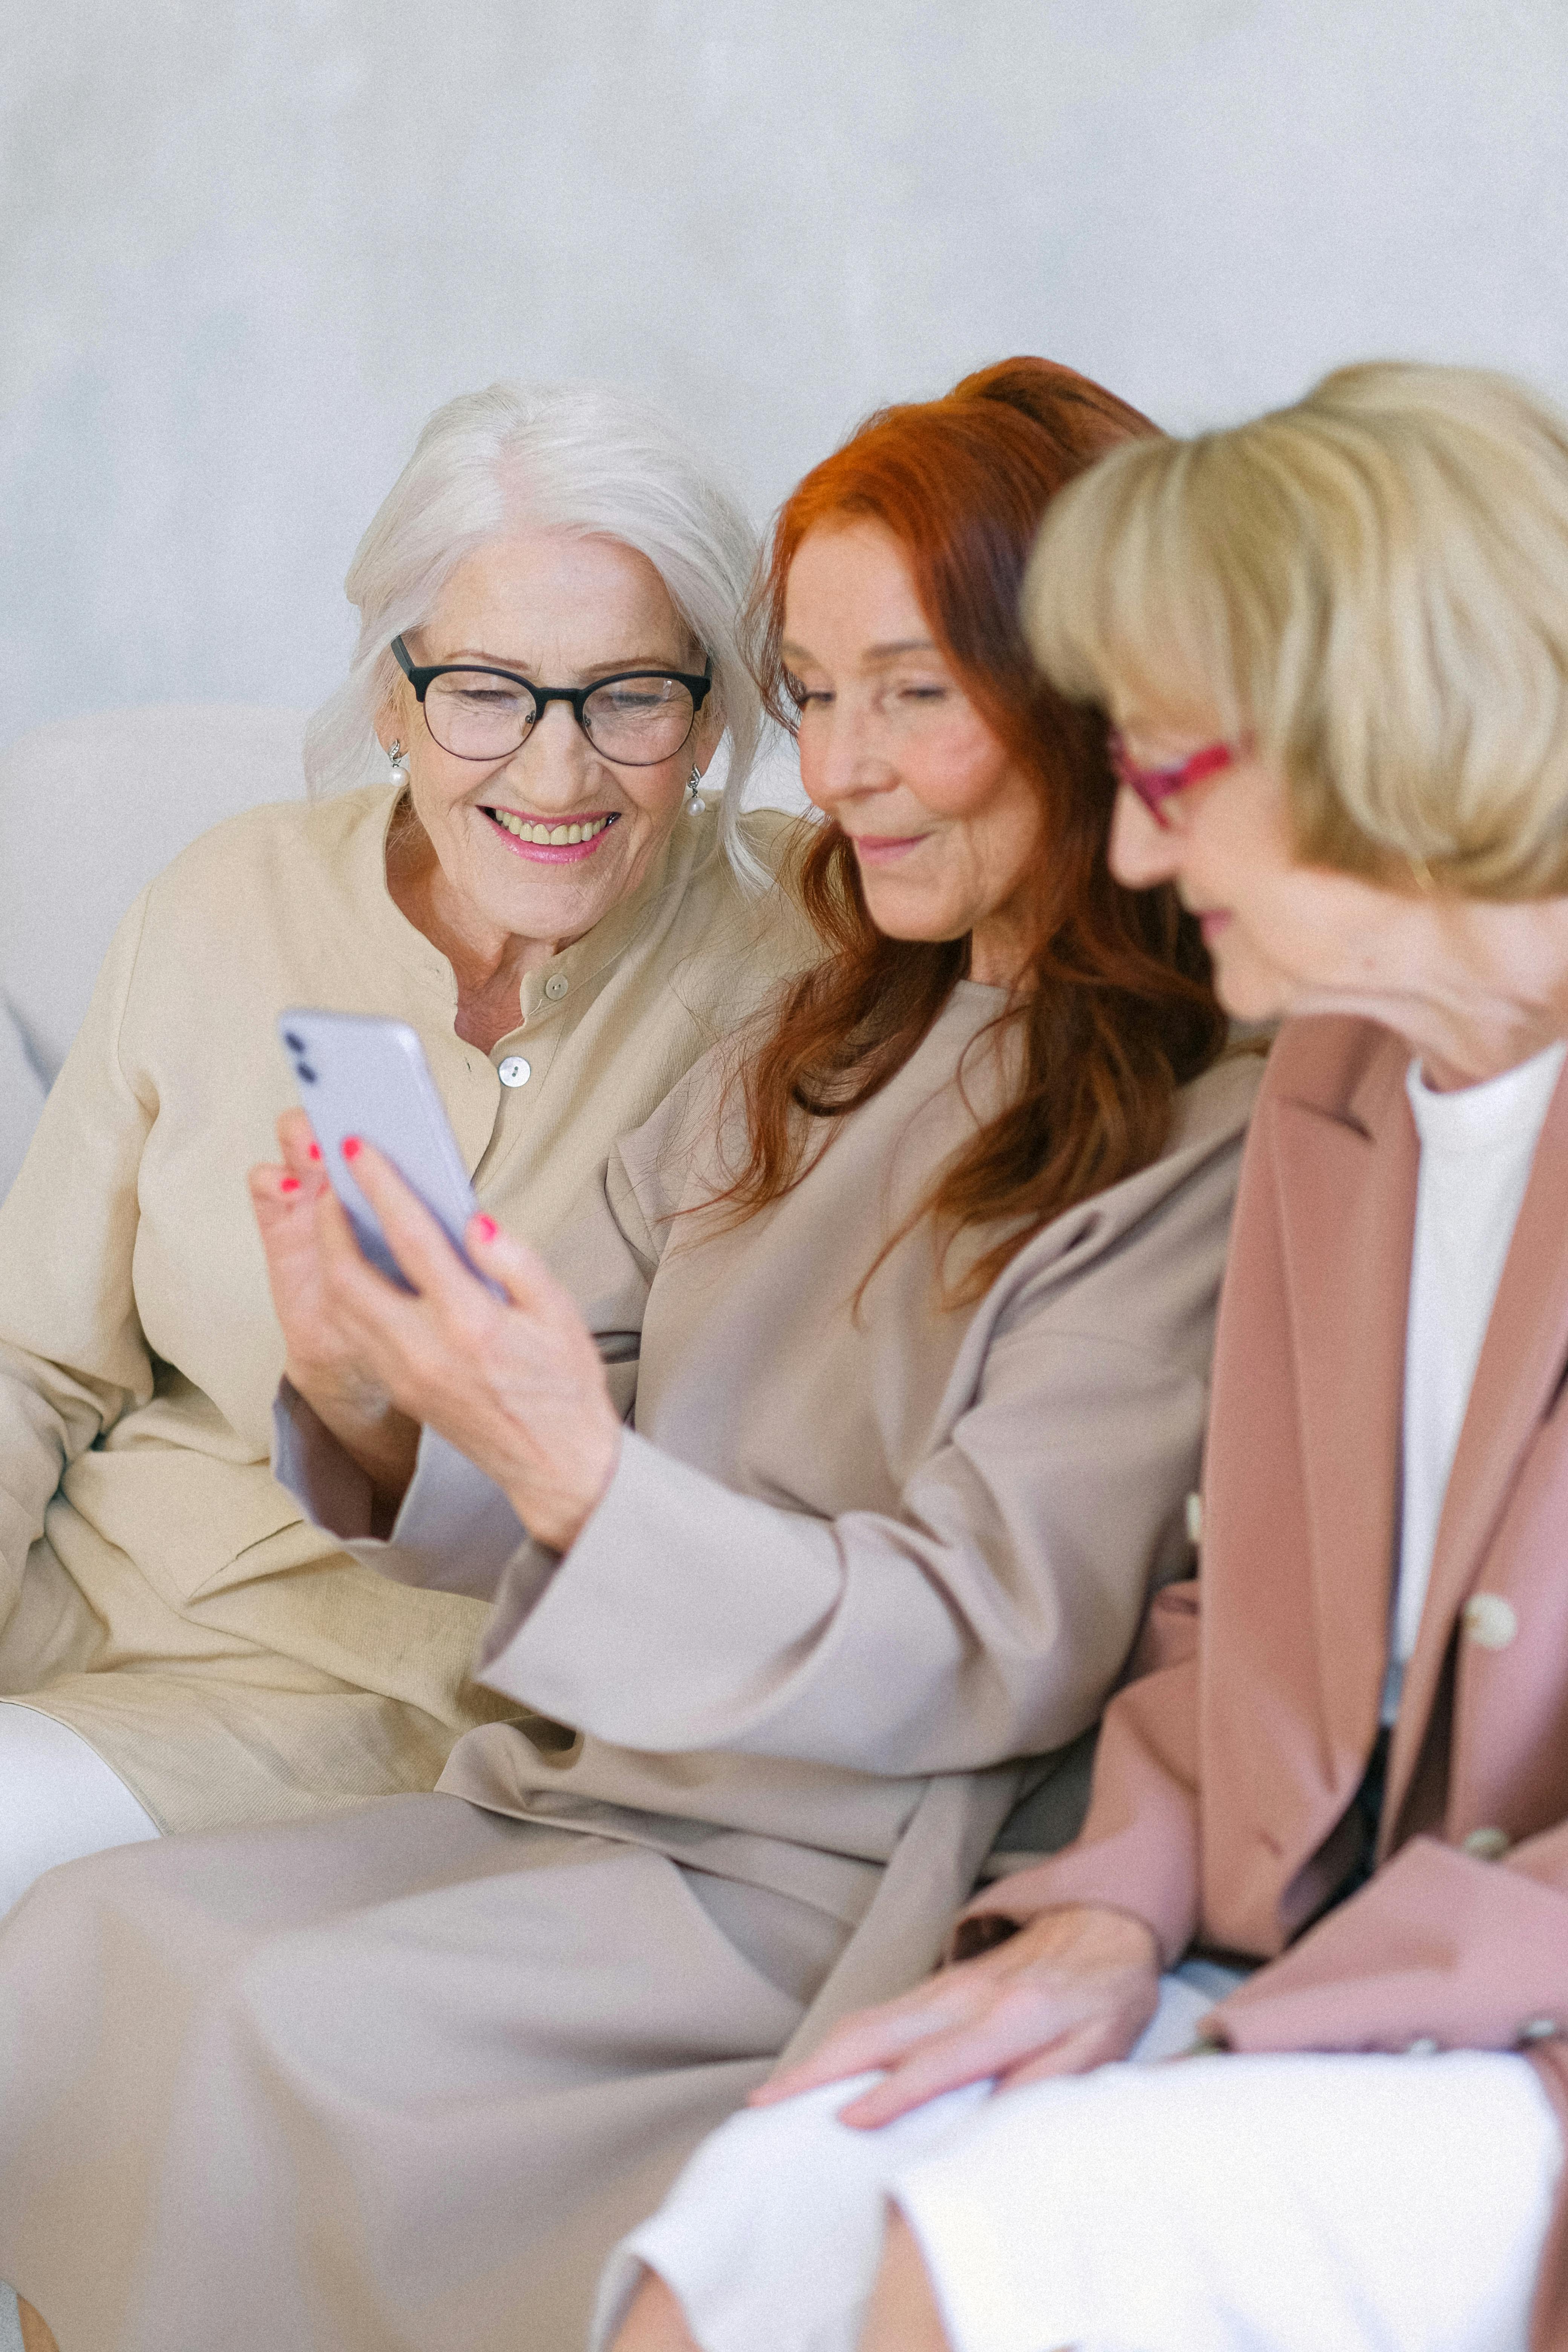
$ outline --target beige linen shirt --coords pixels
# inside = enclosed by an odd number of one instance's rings
[[[384,840],[395,795],[380,785],[319,803],[268,806],[226,823],[191,847],[142,896],[121,927],[0,1223],[0,1696],[23,1697],[85,1735],[167,1829],[281,1817],[434,1782],[456,1735],[513,1706],[468,1678],[485,1610],[474,1598],[398,1586],[310,1527],[268,1469],[270,1409],[283,1355],[245,1183],[248,1166],[275,1155],[274,1120],[295,1097],[274,1019],[291,1003],[400,1017],[416,1029],[481,1202],[515,1234],[546,1244],[593,1192],[616,1136],[642,1123],[679,1076],[816,948],[787,892],[748,899],[717,845],[718,811],[683,818],[635,896],[525,981],[517,1028],[486,1055],[456,1035],[457,985],[448,961],[398,910],[385,886]],[[754,847],[772,863],[791,821],[764,813],[745,820]],[[529,1080],[508,1087],[497,1073],[510,1056],[527,1058]]]
[[[1241,1145],[1261,1066],[1252,1055],[1226,1060],[1181,1092],[1167,1148],[1155,1163],[1049,1222],[975,1304],[944,1296],[929,1219],[902,1234],[856,1303],[859,1281],[953,1151],[1009,1095],[1006,1058],[985,1042],[1002,992],[963,982],[905,1070],[847,1118],[795,1190],[740,1226],[702,1209],[740,1143],[734,1095],[717,1117],[727,1053],[712,1055],[611,1158],[603,1194],[551,1249],[612,1360],[611,1382],[634,1412],[611,1487],[563,1559],[529,1542],[498,1488],[430,1432],[390,1542],[370,1541],[367,1485],[291,1391],[279,1402],[279,1471],[364,1559],[387,1573],[498,1596],[479,1671],[531,1713],[471,1732],[456,1748],[440,1786],[497,1811],[656,1846],[683,1862],[815,1905],[864,1928],[836,1971],[830,2006],[874,1997],[926,1966],[1026,1774],[1018,1759],[1067,1749],[1094,1721],[1129,1659],[1153,1586],[1189,1564],[1184,1502],[1197,1475],[1215,1307]],[[956,1244],[946,1271],[959,1277],[994,1229]]]

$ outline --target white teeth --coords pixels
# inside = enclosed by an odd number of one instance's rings
[[[520,840],[548,845],[569,845],[596,837],[612,820],[608,814],[584,824],[547,825],[525,821],[508,811],[491,808],[488,813],[498,824]]]

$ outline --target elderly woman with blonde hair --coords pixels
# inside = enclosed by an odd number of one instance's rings
[[[742,606],[756,546],[740,512],[656,413],[611,391],[492,385],[438,410],[364,537],[347,578],[361,633],[347,684],[316,716],[306,740],[311,800],[255,810],[201,839],[144,893],[124,922],[0,1223],[0,1916],[53,1863],[169,1831],[298,1816],[374,1795],[431,1788],[459,1734],[511,1708],[468,1679],[483,1607],[471,1598],[388,1584],[313,1527],[270,1472],[271,1404],[284,1355],[244,1183],[292,1093],[273,1022],[291,1003],[400,1017],[417,1032],[481,1202],[533,1243],[546,1243],[599,1179],[614,1139],[646,1118],[686,1068],[816,950],[787,892],[765,887],[790,819],[741,811],[763,713],[743,655]],[[717,799],[700,786],[726,736],[729,781]]]
[[[1173,883],[1200,918],[1224,1001],[1252,1019],[1287,1015],[1250,1132],[1221,1308],[1205,1478],[1203,1575],[1155,1601],[1143,1674],[1108,1709],[1081,1835],[970,1904],[943,1971],[897,2000],[848,2020],[700,2153],[664,2208],[628,2241],[607,2279],[598,2338],[623,2352],[1041,2352],[1041,2347],[1224,2352],[1561,2352],[1568,2338],[1562,2126],[1568,2102],[1568,1608],[1563,1549],[1568,1465],[1568,424],[1522,387],[1479,373],[1384,364],[1337,373],[1297,406],[1228,432],[1118,450],[1063,494],[1044,525],[1026,603],[1034,646],[1053,682],[1110,714],[1121,788],[1110,856],[1126,885]]]

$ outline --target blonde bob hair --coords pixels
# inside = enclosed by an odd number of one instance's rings
[[[387,779],[387,763],[374,725],[399,682],[391,640],[427,621],[440,590],[465,557],[511,530],[531,525],[616,539],[644,555],[659,573],[678,614],[710,661],[730,748],[719,831],[733,867],[754,888],[770,880],[739,831],[742,796],[765,723],[744,618],[746,593],[759,544],[742,510],[659,411],[636,396],[593,383],[535,385],[503,381],[450,400],[429,416],[410,458],[363,534],[344,584],[361,619],[358,640],[345,683],[311,716],[305,737],[305,773],[313,796]]]
[[[1129,441],[1062,491],[1049,507],[1024,585],[1024,622],[1037,659],[1058,690],[1120,714],[1213,728],[1228,740],[1247,739],[1287,782],[1297,850],[1302,860],[1401,887],[1410,879],[1480,898],[1521,899],[1568,892],[1568,421],[1526,387],[1495,373],[1384,362],[1339,369],[1296,404],[1235,428],[1181,440]]]

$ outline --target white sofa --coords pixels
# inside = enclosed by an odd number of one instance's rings
[[[300,711],[248,706],[168,705],[123,709],[39,726],[0,752],[0,1198],[15,1178],[47,1093],[85,1011],[96,975],[115,928],[142,887],[188,843],[221,819],[244,808],[303,794]]]
[[[125,709],[41,726],[0,751],[0,1198],[9,1190],[47,1092],[86,1009],[96,975],[117,924],[145,884],[201,832],[242,808],[303,794],[300,750],[304,713],[268,707],[167,705]],[[23,2352],[15,2294],[0,2284],[0,2352]]]

